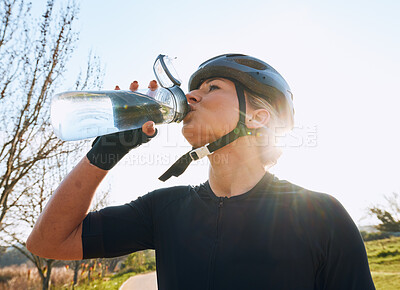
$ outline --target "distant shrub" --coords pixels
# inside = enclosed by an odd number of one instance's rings
[[[369,233],[365,231],[362,231],[360,232],[364,241],[368,241],[384,239],[389,238],[392,236],[390,233],[383,232],[379,232]]]
[[[41,284],[39,275],[37,271],[32,271],[32,269],[27,267],[27,265],[22,265],[20,266],[12,266],[4,267],[0,269],[0,278],[1,276],[0,288],[1,290],[6,289],[40,289]]]
[[[140,273],[150,271],[154,271],[156,267],[156,264],[155,260],[154,251],[150,250],[145,250],[147,251],[142,251],[133,253],[129,255],[128,256],[126,260],[122,263],[121,268],[119,274],[124,274],[130,272]]]
[[[393,251],[382,251],[379,253],[378,253],[377,257],[383,258],[389,256],[395,256],[400,255],[400,252],[397,250]]]
[[[13,275],[10,273],[0,273],[0,284],[5,283],[6,283],[13,278]]]
[[[12,289],[42,289],[42,284],[41,279],[38,272],[36,268],[31,268],[26,265],[15,266],[11,266],[0,268],[0,290],[7,289],[7,290]],[[62,287],[65,285],[69,286],[71,284],[73,276],[73,270],[68,270],[64,267],[60,268],[52,268],[51,279],[51,284],[53,288],[60,289],[56,287]]]

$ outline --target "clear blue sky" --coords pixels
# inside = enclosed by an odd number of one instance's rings
[[[271,64],[286,78],[294,94],[297,130],[293,137],[299,142],[287,148],[279,163],[273,170],[276,175],[310,189],[330,193],[341,201],[357,223],[369,223],[362,218],[368,205],[382,201],[382,195],[400,191],[400,138],[398,134],[400,122],[400,94],[398,88],[400,77],[400,1],[393,1],[233,1],[102,1],[82,0],[79,24],[80,40],[71,63],[70,76],[74,75],[85,61],[90,48],[99,55],[106,67],[103,89],[112,89],[117,84],[123,89],[127,89],[130,82],[136,79],[144,86],[153,78],[152,65],[156,56],[161,53],[178,57],[177,67],[186,89],[189,76],[201,62],[215,55],[230,52],[238,52],[253,55]],[[178,156],[189,148],[181,136],[179,125],[162,126],[159,138],[129,156],[108,178],[113,185],[112,199],[117,203],[129,201],[154,188],[178,184],[196,184],[207,179],[207,162],[195,165],[180,178],[163,184],[156,179]],[[69,89],[68,82],[61,90]],[[43,1],[35,1],[34,8]],[[316,142],[309,140],[316,137]]]

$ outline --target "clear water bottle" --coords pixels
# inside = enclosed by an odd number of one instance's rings
[[[117,132],[139,128],[147,121],[153,121],[157,124],[161,124],[175,122],[180,122],[190,110],[184,93],[177,85],[169,88],[158,88],[155,92],[153,96],[146,95],[147,90],[139,90],[134,92],[117,90],[109,91],[71,91],[58,94],[53,97],[51,103],[51,122],[56,136],[65,141],[80,140],[104,135]]]

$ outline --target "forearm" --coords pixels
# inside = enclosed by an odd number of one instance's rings
[[[92,199],[98,186],[108,172],[92,165],[85,156],[62,182],[56,190],[37,221],[33,230],[28,239],[27,244],[28,250],[40,256],[64,258],[69,259],[80,259],[82,256],[82,246],[80,245],[82,228],[81,226],[82,222],[89,210]],[[63,252],[68,250],[68,254]]]

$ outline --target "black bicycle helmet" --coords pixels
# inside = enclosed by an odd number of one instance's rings
[[[294,118],[293,97],[289,86],[282,76],[272,67],[266,63],[256,58],[241,54],[224,54],[210,59],[200,65],[197,71],[191,77],[189,81],[189,90],[191,91],[199,88],[203,81],[215,77],[222,77],[238,81],[249,91],[267,100],[277,111],[280,119],[285,123],[285,128],[287,131],[292,129],[294,124]]]

